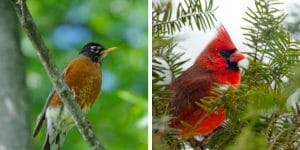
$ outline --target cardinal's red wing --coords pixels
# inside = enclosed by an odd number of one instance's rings
[[[199,72],[199,70],[190,69],[185,72],[179,77],[171,84],[170,89],[172,93],[171,97],[172,101],[170,105],[171,109],[173,109],[172,114],[174,118],[171,122],[170,126],[178,129],[182,130],[181,137],[187,136],[200,135],[207,134],[211,132],[216,128],[223,122],[225,118],[225,114],[223,110],[218,110],[217,113],[209,113],[197,106],[195,102],[200,100],[200,99],[211,95],[210,91],[212,88],[214,82],[212,78],[208,72],[202,72],[204,71]]]
[[[173,109],[172,114],[175,116],[184,111],[191,111],[198,107],[195,105],[195,101],[197,101],[206,96],[209,96],[211,88],[213,82],[208,73],[204,72],[200,72],[191,68],[186,71],[183,74],[173,81],[169,89],[170,89],[171,93],[171,99],[170,108]]]

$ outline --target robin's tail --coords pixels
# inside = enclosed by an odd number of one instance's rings
[[[43,150],[50,150],[49,136],[49,134],[47,133],[44,141]]]
[[[51,134],[47,133],[46,136],[44,143],[43,150],[60,150],[61,147],[65,138],[66,134],[66,132],[62,132],[54,129],[55,130],[52,130]]]

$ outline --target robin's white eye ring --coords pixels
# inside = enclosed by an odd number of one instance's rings
[[[91,46],[91,52],[95,53],[99,53],[99,50],[97,46]]]

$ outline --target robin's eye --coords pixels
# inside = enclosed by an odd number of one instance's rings
[[[90,51],[94,53],[99,53],[99,50],[97,46],[91,46],[91,47]]]

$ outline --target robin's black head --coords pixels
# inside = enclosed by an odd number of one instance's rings
[[[92,42],[91,42],[87,44],[82,48],[82,49],[80,53],[80,54],[85,56],[89,58],[94,62],[95,62],[103,61],[101,60],[111,52],[115,51],[117,49],[113,47],[114,48],[106,48],[100,44]]]

